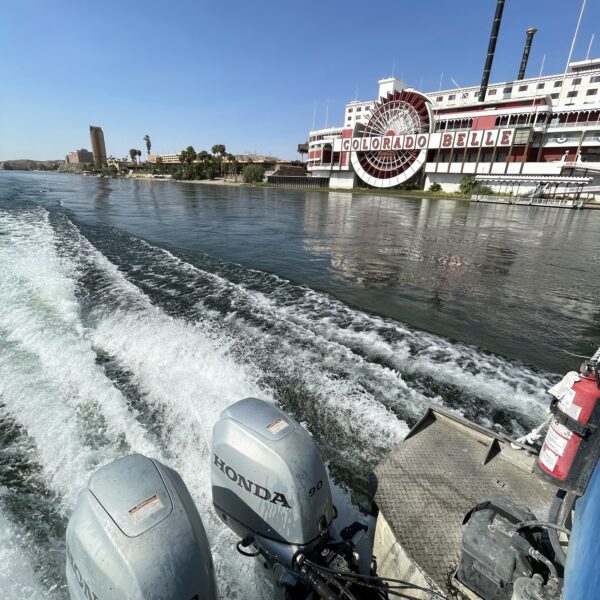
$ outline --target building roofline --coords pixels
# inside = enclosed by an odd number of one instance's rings
[[[498,82],[489,84],[488,89],[510,85],[522,85],[535,82],[542,82],[565,78],[575,78],[581,76],[582,72],[569,72],[565,75],[564,73],[560,73],[549,75],[537,76],[525,78],[521,80],[511,80],[502,82]],[[470,91],[477,91],[481,87],[478,85],[471,85],[471,86],[448,88],[439,91],[421,92],[428,96],[434,96],[461,91],[465,92]],[[589,74],[591,71],[596,70],[600,71],[600,58],[596,59],[591,59],[588,61],[579,61],[582,63],[588,62],[598,64],[597,69],[591,69],[585,74]],[[570,66],[574,64],[576,63],[570,63]]]

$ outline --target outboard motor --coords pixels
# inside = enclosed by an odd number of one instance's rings
[[[91,476],[87,487],[80,494],[66,531],[67,548],[66,573],[71,600],[96,600],[100,599],[123,600],[217,600],[218,593],[210,548],[202,522],[187,488],[178,473],[157,461],[135,454],[117,460],[100,469]]]
[[[306,597],[314,589],[323,598],[339,597],[326,586],[323,567],[340,566],[340,558],[349,570],[358,570],[356,544],[368,527],[357,522],[341,532],[337,538],[331,522],[337,515],[333,505],[326,468],[312,438],[302,426],[270,402],[248,397],[224,410],[213,431],[213,448],[211,473],[213,501],[216,511],[225,524],[242,538],[237,545],[238,551],[247,556],[261,556],[265,565],[272,569],[274,579],[282,595],[288,599],[292,588],[297,597]]]

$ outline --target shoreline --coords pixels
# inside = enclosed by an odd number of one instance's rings
[[[141,174],[137,174],[133,176],[118,176],[107,175],[106,178],[111,179],[138,180],[156,182],[192,184],[197,185],[241,187],[284,190],[298,190],[307,192],[330,193],[340,193],[404,198],[439,199],[462,201],[471,201],[471,196],[458,193],[440,192],[432,192],[425,190],[413,190],[381,189],[356,187],[348,189],[344,188],[306,188],[282,186],[265,183],[246,183],[242,181],[226,180],[218,178],[211,180],[207,179],[199,180],[179,180],[158,178]],[[585,202],[583,209],[600,210],[600,202]],[[26,170],[22,172],[36,172],[49,173],[57,171]],[[83,176],[83,173],[71,172],[64,172],[61,174],[69,174]],[[509,197],[503,194],[497,197]]]

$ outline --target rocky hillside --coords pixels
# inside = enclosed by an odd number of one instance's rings
[[[0,161],[0,170],[21,170],[25,171],[38,170],[58,170],[59,167],[65,164],[65,160],[58,160],[40,161],[25,159],[15,160]]]

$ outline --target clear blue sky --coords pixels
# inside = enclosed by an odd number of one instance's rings
[[[90,147],[89,124],[103,126],[108,153],[122,157],[132,146],[144,150],[143,135],[151,135],[153,153],[175,152],[191,144],[199,151],[221,142],[232,152],[256,151],[293,159],[297,143],[305,141],[313,120],[313,104],[317,101],[317,126],[324,126],[325,104],[329,100],[329,125],[342,124],[344,104],[356,95],[364,101],[376,97],[378,79],[391,74],[394,61],[396,76],[425,91],[437,90],[442,72],[445,87],[452,87],[450,76],[462,85],[475,85],[480,81],[496,0],[308,0],[297,2],[263,0],[208,2],[204,0],[132,1],[0,0],[0,160],[15,158],[55,159],[78,147]],[[538,74],[543,54],[547,54],[545,74],[563,71],[581,4],[580,0],[507,0],[491,81],[512,80],[517,74],[526,27],[538,27],[527,75]],[[589,0],[574,57],[583,60],[593,31],[600,29],[600,0]],[[592,53],[600,56],[600,30]]]

